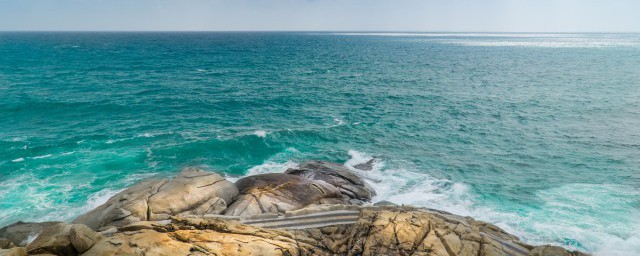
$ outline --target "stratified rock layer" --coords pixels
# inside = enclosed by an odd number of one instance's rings
[[[296,168],[292,168],[285,171],[285,173],[299,176],[313,180],[326,182],[338,188],[346,201],[352,204],[361,204],[370,201],[372,197],[376,195],[375,191],[363,179],[359,177],[344,166],[335,163],[319,161],[310,161],[300,165]]]
[[[174,218],[171,224],[153,224],[117,233],[98,242],[83,255],[355,255],[436,255],[440,256],[467,255],[479,256],[510,255],[582,255],[577,252],[570,252],[558,247],[545,246],[535,247],[524,244],[495,226],[468,218],[428,210],[409,207],[360,207],[360,214],[355,223],[344,225],[330,225],[333,219],[325,219],[328,226],[316,228],[290,230],[282,229],[265,229],[219,218]],[[555,254],[544,254],[551,251]]]
[[[337,188],[323,181],[318,181],[307,179],[294,175],[278,173],[264,174],[246,177],[237,181],[236,185],[240,192],[240,196],[233,202],[225,212],[226,215],[239,216],[244,216],[255,215],[265,213],[284,213],[285,211],[299,209],[309,205],[316,204],[331,203],[336,204],[345,203],[341,194]]]

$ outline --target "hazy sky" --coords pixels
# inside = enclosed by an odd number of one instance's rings
[[[0,0],[0,30],[293,30],[391,31],[473,31],[508,32],[519,31],[542,32],[640,32],[640,0]]]

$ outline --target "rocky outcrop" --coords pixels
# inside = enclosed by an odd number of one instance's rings
[[[296,168],[292,168],[285,171],[285,173],[299,176],[313,180],[326,182],[338,188],[344,199],[351,204],[362,204],[371,201],[371,198],[376,195],[374,189],[369,186],[363,179],[359,177],[344,166],[334,163],[319,161],[310,161],[300,165]]]
[[[221,213],[238,193],[234,184],[228,181],[218,174],[206,172],[202,170],[188,167],[173,179],[152,179],[141,182],[119,193],[110,199],[104,204],[74,220],[73,223],[85,224],[95,230],[102,230],[111,227],[119,227],[140,221],[157,220],[164,220],[174,215],[200,215]]]
[[[360,164],[353,165],[353,168],[364,171],[369,171],[373,170],[374,166],[376,163],[376,159],[373,158],[363,163],[358,163]]]
[[[233,202],[225,212],[226,215],[239,216],[246,216],[267,213],[281,213],[302,208],[310,205],[325,204],[344,204],[361,205],[366,202],[370,202],[371,198],[375,196],[375,192],[367,183],[344,166],[329,162],[315,161],[310,161],[300,165],[296,168],[289,169],[282,173],[257,175],[246,177],[237,181],[236,185],[240,192],[240,196]]]
[[[339,190],[335,187],[323,181],[310,180],[296,175],[277,173],[264,174],[246,177],[237,181],[235,184],[240,192],[240,196],[229,206],[224,215],[241,216],[255,215],[266,213],[283,213],[289,210],[299,209],[312,204],[338,204],[345,203]]]
[[[396,205],[386,202],[375,205],[364,205],[375,193],[364,180],[340,165],[316,161],[303,164],[284,173],[255,175],[240,179],[234,184],[215,174],[196,169],[186,169],[173,179],[156,179],[143,181],[121,192],[99,207],[79,217],[70,224],[56,222],[46,223],[19,223],[0,229],[0,255],[206,255],[366,255],[505,256],[545,255],[576,256],[584,254],[553,246],[534,246],[521,242],[518,238],[491,224],[470,218],[431,209]],[[36,239],[28,244],[21,243],[36,235]]]
[[[316,246],[327,249],[331,255],[441,255],[445,256],[462,255],[478,255],[482,256],[499,255],[529,255],[532,249],[540,248],[521,243],[516,237],[510,235],[494,225],[434,210],[404,206],[386,206],[384,207],[363,207],[356,224],[297,230],[294,232],[297,237],[317,241]],[[569,252],[563,249],[569,255],[582,255],[577,252]]]
[[[224,218],[173,217],[171,223],[147,222],[124,229],[95,243],[84,255],[290,255],[425,255],[444,256],[471,255],[475,256],[530,255],[563,255],[572,256],[584,255],[578,252],[571,252],[558,247],[546,246],[535,247],[523,243],[495,226],[472,219],[431,210],[404,206],[385,206],[383,207],[357,207],[357,217],[348,223],[335,224],[335,218],[328,217],[321,220],[328,224],[321,227],[294,229],[283,228],[277,229],[259,227],[242,223],[247,220],[232,220]],[[331,215],[331,206],[312,206],[283,218],[303,217],[318,214]]]
[[[194,255],[301,255],[288,253],[302,251],[306,246],[312,250],[313,246],[300,245],[289,232],[277,230],[268,230],[226,221],[219,219],[206,220],[198,219],[178,219],[173,224],[155,226],[153,230],[145,229],[138,231],[119,233],[109,238],[102,240],[84,255]]]

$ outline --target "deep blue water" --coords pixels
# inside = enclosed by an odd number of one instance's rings
[[[174,175],[181,167],[195,165],[236,178],[251,173],[276,172],[307,159],[321,159],[342,162],[349,166],[376,157],[376,169],[362,173],[381,194],[376,199],[436,208],[493,222],[533,244],[552,243],[606,255],[640,254],[640,34],[409,34],[355,33],[0,33],[0,227],[16,221],[69,220],[101,203],[116,192],[146,177]]]

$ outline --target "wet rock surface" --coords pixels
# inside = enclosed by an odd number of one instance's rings
[[[352,204],[361,204],[366,202],[370,202],[372,197],[376,195],[374,190],[369,184],[346,167],[335,163],[319,161],[310,161],[300,165],[296,168],[292,168],[285,171],[285,173],[299,176],[308,179],[319,181],[323,181],[337,187],[345,200]]]
[[[61,222],[43,222],[39,223],[29,222],[17,222],[8,226],[7,226],[0,229],[0,238],[6,239],[12,243],[17,246],[25,246],[38,236],[42,231],[45,228],[49,226],[54,225]]]
[[[323,181],[310,180],[296,175],[277,173],[264,174],[246,177],[237,181],[235,184],[240,192],[240,196],[229,206],[224,215],[241,216],[255,215],[266,213],[284,213],[285,211],[299,209],[309,205],[315,204],[332,203],[337,204],[346,203],[339,190],[335,187]]]

